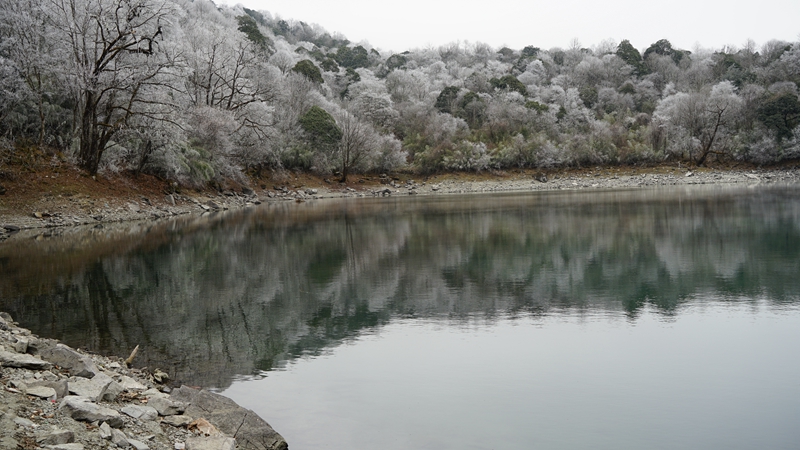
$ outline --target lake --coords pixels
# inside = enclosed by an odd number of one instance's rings
[[[796,448],[800,442],[800,361],[796,347],[800,336],[800,190],[793,187],[707,187],[334,200],[271,204],[241,211],[160,222],[34,231],[0,245],[0,308],[35,333],[101,353],[125,356],[139,344],[138,365],[165,370],[176,382],[213,388],[258,413],[284,436],[292,449],[561,449],[565,448],[708,449]]]

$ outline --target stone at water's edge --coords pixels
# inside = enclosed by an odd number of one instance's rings
[[[252,411],[243,408],[227,397],[204,390],[197,390],[183,385],[181,388],[173,390],[170,396],[173,400],[190,403],[184,414],[193,417],[203,417],[224,433],[235,438],[237,447],[242,450],[288,450],[288,445],[282,436],[278,433],[265,421]]]

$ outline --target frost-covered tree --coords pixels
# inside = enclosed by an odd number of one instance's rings
[[[70,100],[64,89],[64,76],[60,69],[64,68],[56,51],[57,40],[52,28],[46,25],[46,3],[28,0],[7,0],[0,9],[0,71],[0,88],[3,92],[0,102],[0,125],[0,129],[5,128],[5,133],[17,138],[27,138],[41,146],[47,144],[63,148],[68,145],[69,135],[72,130],[72,114],[68,107]]]
[[[742,101],[731,82],[725,81],[713,86],[709,91],[689,93],[679,92],[668,96],[660,102],[654,113],[655,125],[665,130],[668,151],[686,157],[701,166],[711,154],[719,156],[730,154],[733,149],[732,139],[736,120]]]
[[[152,108],[153,92],[170,88],[177,55],[166,41],[173,25],[173,18],[176,14],[176,5],[168,0],[142,0],[135,2],[127,0],[47,0],[44,5],[47,22],[53,29],[53,37],[65,57],[63,64],[66,82],[77,103],[76,111],[79,124],[78,164],[91,173],[97,172],[102,155],[115,135],[136,115],[155,116],[160,114],[161,108]]]
[[[374,159],[378,146],[379,139],[377,134],[368,123],[362,121],[356,116],[345,110],[341,110],[337,115],[336,122],[341,132],[341,136],[339,145],[341,177],[339,181],[346,182],[349,174],[355,169],[359,169],[363,170],[370,159]]]

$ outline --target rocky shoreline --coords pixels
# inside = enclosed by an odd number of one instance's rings
[[[246,187],[209,192],[166,193],[161,198],[137,197],[95,198],[87,194],[53,198],[26,205],[30,211],[0,209],[0,242],[22,229],[46,228],[143,220],[154,220],[188,214],[203,214],[255,206],[263,203],[292,201],[299,202],[330,198],[506,192],[628,188],[721,184],[740,184],[755,185],[800,183],[800,166],[777,168],[739,170],[721,169],[688,170],[684,168],[663,166],[647,168],[601,168],[566,171],[523,171],[482,176],[471,174],[449,174],[426,176],[401,175],[397,176],[362,177],[348,184],[320,180],[316,183],[289,179],[271,186],[263,184],[254,189]]]
[[[185,386],[170,389],[167,375],[159,370],[132,369],[120,358],[111,358],[84,353],[53,340],[41,338],[18,326],[7,313],[0,313],[0,448],[9,449],[93,450],[115,448],[141,450],[286,450],[288,446],[284,439],[266,422],[253,412],[239,406],[227,397],[208,391]]]

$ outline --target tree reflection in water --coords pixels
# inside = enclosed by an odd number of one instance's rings
[[[224,389],[235,376],[257,375],[301,356],[315,355],[399,317],[464,320],[597,311],[623,311],[632,321],[647,304],[668,316],[680,314],[682,305],[699,294],[712,293],[731,302],[754,302],[765,297],[771,305],[796,304],[800,288],[800,203],[796,189],[686,189],[495,195],[284,203],[222,215],[88,231],[72,230],[64,236],[38,240],[20,238],[0,246],[0,307],[36,333],[104,353],[125,355],[136,345],[142,346],[138,363],[167,370],[176,380]]]

